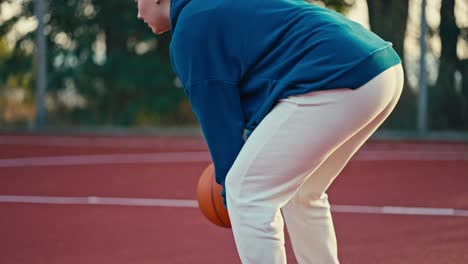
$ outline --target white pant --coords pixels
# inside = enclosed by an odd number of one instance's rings
[[[287,226],[296,258],[300,264],[321,264],[338,263],[337,243],[326,190],[356,152],[392,112],[400,96],[403,85],[403,71],[401,65],[396,65],[376,77],[361,87],[354,90],[345,88],[325,91],[318,91],[298,96],[292,96],[279,102],[252,133],[239,154],[226,178],[227,203],[235,241],[242,263],[247,264],[281,264],[286,263],[284,243],[284,230],[283,215]]]

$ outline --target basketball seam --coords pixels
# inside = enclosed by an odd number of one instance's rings
[[[218,213],[214,199],[214,193],[213,188],[214,176],[213,179],[211,182],[211,199],[213,208],[216,216],[219,221],[222,225],[227,226],[222,220]]]

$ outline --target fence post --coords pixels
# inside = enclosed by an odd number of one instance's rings
[[[45,99],[47,83],[47,68],[46,51],[45,30],[45,0],[36,0],[35,5],[35,14],[38,22],[36,38],[36,76],[37,94],[36,101],[37,105],[36,128],[42,128],[45,126],[46,114],[45,103]]]
[[[426,38],[427,32],[426,9],[427,4],[426,0],[422,0],[421,7],[421,26],[420,47],[420,51],[421,55],[420,60],[420,65],[418,101],[418,130],[419,134],[426,134],[428,131],[427,123],[428,117],[428,101],[427,80],[426,57],[427,47]]]

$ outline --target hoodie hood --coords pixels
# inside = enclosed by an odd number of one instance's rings
[[[170,21],[171,33],[173,33],[176,26],[177,20],[179,16],[179,15],[185,6],[187,4],[192,0],[171,0],[170,11]]]

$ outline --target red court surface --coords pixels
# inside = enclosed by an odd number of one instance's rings
[[[196,207],[196,185],[199,176],[210,160],[203,139],[196,137],[148,137],[60,136],[0,135],[0,264],[41,263],[100,263],[150,263],[171,264],[240,263],[230,230],[211,225]],[[340,263],[399,263],[456,264],[468,263],[468,142],[416,142],[374,141],[367,143],[356,155],[328,190],[337,235]],[[297,263],[287,239],[288,263]]]

